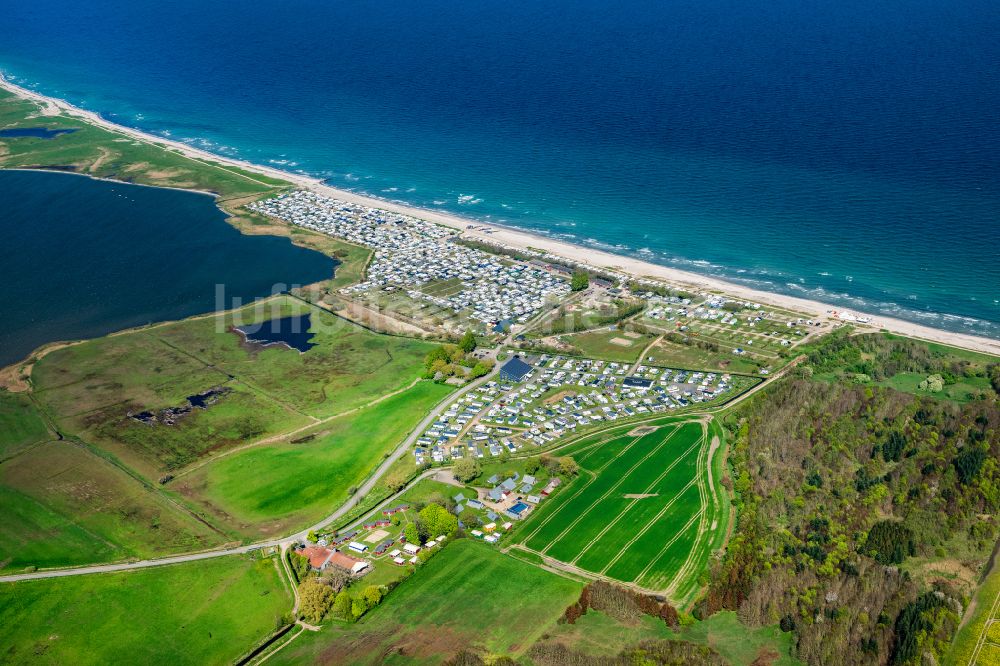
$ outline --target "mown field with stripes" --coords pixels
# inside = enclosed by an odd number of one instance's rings
[[[730,506],[725,491],[718,486],[721,476],[721,429],[707,420],[663,419],[646,428],[624,427],[595,434],[559,452],[573,457],[580,464],[580,475],[528,518],[516,537],[520,547],[550,559],[550,563],[596,577],[612,579],[662,593],[680,603],[692,597],[698,590],[697,580],[713,550],[721,546],[727,529]]]

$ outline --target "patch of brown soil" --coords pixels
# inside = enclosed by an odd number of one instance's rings
[[[656,426],[640,426],[633,429],[626,434],[629,436],[641,436],[649,434],[656,431],[659,428]]]
[[[778,652],[772,648],[766,647],[762,647],[759,651],[756,657],[750,666],[769,666],[779,659],[780,656]]]
[[[624,497],[626,499],[641,499],[653,497],[657,497],[659,493],[648,493],[644,494],[641,493],[637,494],[625,494]]]
[[[564,390],[553,395],[547,398],[543,402],[546,404],[552,404],[558,402],[566,397],[572,397],[576,395],[575,391],[568,390]]]
[[[400,625],[390,625],[350,637],[336,636],[330,645],[317,656],[316,664],[336,665],[348,663],[383,663],[392,659],[397,660],[401,657],[406,660],[441,662],[467,647],[468,638],[446,627],[423,627],[408,631]]]
[[[98,147],[100,154],[89,167],[88,171],[91,173],[95,173],[105,164],[113,158],[117,156],[117,154],[103,147]]]
[[[80,344],[80,340],[75,342],[59,342],[46,345],[34,351],[26,361],[15,363],[0,370],[0,385],[13,392],[28,390],[30,387],[28,383],[34,364],[48,354],[59,349]]]
[[[918,567],[913,572],[914,576],[925,579],[929,582],[938,579],[943,579],[953,584],[958,583],[967,589],[976,587],[977,576],[976,572],[955,559],[944,559],[925,563]]]
[[[171,179],[181,175],[187,174],[188,170],[177,168],[171,168],[169,169],[162,169],[158,170],[154,169],[149,169],[145,171],[145,175],[149,177],[149,178],[161,180]]]
[[[29,370],[22,370],[22,365],[18,363],[4,368],[0,369],[0,387],[12,392],[23,392],[28,390],[29,386],[27,382]]]
[[[394,334],[411,335],[418,335],[426,333],[427,331],[415,325],[386,315],[375,311],[355,302],[343,299],[344,307],[336,312],[345,318],[377,331]]]
[[[442,661],[454,655],[468,645],[468,638],[446,627],[425,626],[407,633],[395,642],[395,653],[416,660],[423,660],[438,656]]]
[[[377,631],[365,632],[351,639],[344,637],[337,636],[329,646],[317,655],[315,664],[325,664],[336,665],[361,661],[363,657],[369,656],[400,630],[400,625],[389,625]],[[383,656],[392,652],[382,651]]]

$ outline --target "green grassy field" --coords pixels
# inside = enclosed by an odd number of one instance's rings
[[[281,442],[253,447],[219,459],[175,480],[168,487],[224,523],[253,536],[277,535],[290,528],[302,526],[328,513],[347,498],[348,489],[359,484],[410,431],[431,408],[446,397],[451,388],[424,380],[406,391],[353,414],[335,419],[317,427],[311,440],[297,443]]]
[[[560,340],[577,348],[584,355],[590,358],[629,363],[637,361],[644,348],[654,340],[655,336],[644,334],[633,337],[618,329],[602,329],[576,334],[560,336]],[[629,345],[617,344],[611,340],[621,340],[628,341]]]
[[[244,171],[238,168],[186,157],[159,144],[138,141],[122,134],[94,126],[77,119],[61,115],[37,116],[38,106],[33,102],[23,100],[4,90],[0,90],[0,127],[46,127],[52,129],[74,129],[74,132],[49,139],[28,137],[0,139],[6,150],[0,153],[0,167],[72,167],[75,171],[96,176],[159,186],[178,187],[214,192],[225,198],[257,196],[289,186],[284,181]]]
[[[899,391],[916,395],[930,395],[960,403],[968,402],[979,399],[979,395],[989,395],[993,392],[989,379],[985,377],[963,377],[952,384],[946,384],[940,392],[933,393],[919,389],[919,384],[927,378],[926,374],[906,372],[898,374],[877,384],[887,386]]]
[[[649,640],[682,640],[711,647],[735,666],[748,666],[752,664],[768,664],[772,666],[795,666],[802,663],[790,656],[792,637],[791,633],[782,633],[777,626],[751,628],[741,624],[735,613],[729,611],[717,613],[705,620],[673,630],[654,618],[646,617],[636,624],[622,624],[604,613],[592,611],[577,620],[575,624],[560,624],[549,630],[547,642],[559,642],[590,656],[615,656],[623,647]]]
[[[669,341],[664,338],[647,353],[647,357],[652,357],[650,364],[660,366],[689,369],[754,374],[758,372],[760,365],[756,360],[745,356],[737,356],[731,353],[731,349],[722,350],[715,352],[697,347]]]
[[[410,339],[378,335],[289,297],[278,297],[258,307],[250,306],[234,313],[192,319],[93,340],[54,351],[37,362],[32,377],[39,402],[65,428],[104,447],[151,479],[164,472],[179,469],[208,454],[309,424],[310,420],[348,412],[410,385],[419,375],[430,344]],[[310,312],[315,346],[304,354],[282,347],[248,350],[230,326],[247,324]],[[172,426],[143,424],[127,417],[127,413],[184,405],[187,396],[222,384],[234,391],[207,410],[197,410]]]
[[[51,436],[44,422],[28,396],[24,394],[0,391],[0,462],[35,444],[49,440]]]
[[[696,578],[713,547],[720,545],[728,520],[729,505],[724,492],[714,487],[721,477],[721,462],[709,459],[710,441],[720,433],[714,426],[707,429],[700,421],[677,424],[665,419],[665,425],[650,433],[630,435],[618,429],[585,438],[564,452],[575,457],[582,470],[581,475],[528,518],[515,535],[516,540],[530,550],[596,574],[666,592],[676,602],[686,601],[697,591]],[[714,465],[712,484],[707,480],[710,461]]]
[[[305,635],[271,658],[268,663],[369,664],[438,664],[459,649],[473,646],[495,654],[518,654],[525,650],[549,628],[553,627],[567,606],[578,598],[582,585],[511,558],[486,545],[470,540],[452,542],[388,596],[386,601],[355,625],[333,626],[319,634]]]
[[[106,664],[113,663],[158,664],[224,664],[234,660],[275,629],[277,619],[292,608],[290,594],[279,577],[272,560],[252,561],[236,557],[231,557],[130,572],[0,584],[0,661],[6,664]]]
[[[0,571],[18,571],[30,566],[42,568],[85,564],[203,549],[224,542],[224,538],[158,494],[143,487],[128,475],[105,460],[78,446],[65,442],[50,442],[38,446],[0,464],[0,505],[3,515],[0,525]]]
[[[995,633],[1000,625],[1000,570],[995,566],[976,593],[973,601],[974,605],[968,609],[964,623],[955,636],[949,649],[941,661],[947,666],[986,666],[998,663],[993,657],[1000,656],[1000,637]]]

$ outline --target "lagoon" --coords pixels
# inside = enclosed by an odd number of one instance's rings
[[[52,129],[45,127],[30,127],[26,128],[18,128],[0,129],[0,138],[33,138],[52,139],[64,134],[75,132],[76,128],[64,129]]]
[[[311,325],[311,314],[305,314],[273,319],[257,324],[236,328],[247,344],[265,347],[278,345],[304,353],[316,345],[311,341],[315,334],[309,332]]]
[[[572,242],[865,312],[896,316],[923,324],[1000,338],[1000,139],[999,14],[995,0],[840,1],[784,0],[762,3],[704,0],[686,2],[543,0],[527,3],[430,0],[423,2],[246,3],[229,0],[158,3],[89,3],[85,13],[67,0],[10,4],[4,19],[17,27],[0,39],[0,68],[16,81],[129,125],[223,154],[325,178],[335,186],[495,223],[504,223]]]
[[[209,195],[104,181],[69,174],[32,171],[0,171],[0,234],[0,290],[4,311],[0,337],[0,367],[22,359],[38,346],[51,341],[92,338],[129,327],[182,318],[217,310],[217,284],[225,287],[225,307],[232,307],[234,297],[249,301],[296,284],[309,284],[332,276],[336,261],[319,253],[292,245],[287,238],[242,235],[228,223]]]

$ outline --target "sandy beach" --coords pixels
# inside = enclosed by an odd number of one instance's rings
[[[226,157],[195,148],[185,143],[162,138],[108,121],[96,113],[80,109],[62,100],[48,97],[11,83],[0,75],[0,87],[39,104],[42,115],[65,115],[120,133],[136,140],[172,149],[193,159],[215,162],[221,168],[231,166],[285,181],[330,197],[412,216],[459,230],[467,237],[487,240],[515,248],[541,250],[581,264],[618,271],[634,276],[660,279],[690,290],[708,290],[722,292],[740,299],[799,311],[818,319],[829,319],[831,311],[843,311],[844,308],[788,295],[758,290],[719,279],[585,247],[512,228],[436,211],[408,206],[331,187],[315,178]],[[1000,356],[1000,340],[932,328],[915,323],[867,312],[851,311],[855,315],[871,317],[871,327],[908,336]]]

